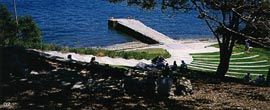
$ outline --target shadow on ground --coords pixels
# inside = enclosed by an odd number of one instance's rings
[[[82,63],[58,62],[60,61],[52,60],[55,58],[48,59],[41,57],[37,53],[33,53],[25,50],[12,47],[7,48],[1,48],[1,67],[0,104],[0,108],[13,109],[94,109],[113,109],[164,109],[245,109],[251,109],[255,108],[262,109],[270,109],[267,108],[270,101],[270,91],[269,87],[258,87],[250,85],[244,85],[237,81],[231,79],[225,82],[216,81],[208,75],[193,74],[185,76],[191,79],[194,86],[194,94],[187,96],[178,96],[167,98],[162,98],[155,94],[127,94],[123,86],[124,79],[126,78],[124,75],[125,69],[112,67],[107,65],[92,66]]]
[[[97,109],[108,108],[131,109],[159,108],[161,109],[166,108],[177,109],[181,108],[186,109],[192,109],[192,108],[183,106],[180,102],[172,99],[155,97],[155,96],[146,98],[147,94],[142,95],[128,96],[123,88],[124,72],[125,70],[118,68],[111,67],[107,65],[93,66],[89,66],[82,64],[61,62],[45,59],[34,53],[30,53],[26,50],[14,48],[1,48],[1,72],[1,84],[0,88],[1,92],[0,97],[1,108],[16,109],[70,109]]]

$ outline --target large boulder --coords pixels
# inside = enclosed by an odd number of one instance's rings
[[[161,96],[167,97],[171,95],[174,95],[172,91],[173,83],[173,79],[169,77],[164,77],[160,78],[157,82],[157,93]]]
[[[125,91],[125,93],[126,93],[131,96],[142,96],[144,93],[144,81],[142,79],[136,78],[128,77],[124,79],[123,87]]]
[[[189,80],[184,77],[178,78],[175,82],[172,77],[167,76],[158,78],[158,77],[153,75],[149,75],[146,77],[135,77],[129,76],[125,78],[123,84],[123,88],[128,95],[133,96],[142,96],[153,97],[156,95],[158,95],[160,97],[167,97],[177,95],[187,95],[192,94],[192,86],[190,80]]]
[[[147,69],[145,68],[149,66],[149,65],[145,63],[141,62],[139,62],[136,66],[136,68]]]
[[[175,87],[176,91],[175,89],[175,95],[188,95],[192,94],[192,90],[193,90],[192,86],[191,81],[187,79],[184,77],[181,78],[176,80],[178,81],[175,82]]]

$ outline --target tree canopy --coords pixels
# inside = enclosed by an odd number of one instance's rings
[[[6,6],[2,5],[0,5],[0,45],[14,45],[20,43],[40,43],[41,41],[41,32],[39,28],[31,17],[27,16],[21,17],[18,18],[19,23],[17,27],[16,22],[12,15],[8,10]]]
[[[16,34],[16,24],[13,19],[12,21],[12,16],[8,11],[6,7],[2,5],[0,5],[0,43],[1,45],[6,44],[12,44],[15,38]]]

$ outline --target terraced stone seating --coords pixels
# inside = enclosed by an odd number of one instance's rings
[[[251,76],[255,77],[259,75],[264,74],[266,75],[270,66],[268,61],[266,60],[268,59],[263,58],[259,55],[251,55],[247,54],[244,52],[239,52],[241,53],[236,53],[232,54],[230,61],[230,66],[229,70],[226,75],[228,76],[235,77],[242,77],[247,73],[251,73]],[[209,54],[204,53],[198,54],[194,54],[192,55],[193,59],[193,62],[187,66],[190,68],[190,69],[203,71],[216,72],[219,62],[219,53],[215,52],[217,53],[207,53]]]

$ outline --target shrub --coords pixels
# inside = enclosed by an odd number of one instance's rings
[[[34,21],[31,17],[19,17],[18,22],[18,27],[15,20],[14,17],[13,19],[11,13],[9,12],[6,6],[2,5],[0,5],[0,45],[23,45],[26,47],[30,47],[33,45],[37,46],[36,45],[37,43],[41,43],[41,32],[40,30]]]

